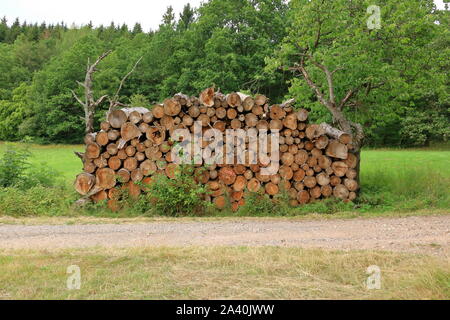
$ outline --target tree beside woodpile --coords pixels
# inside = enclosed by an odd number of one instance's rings
[[[205,184],[210,192],[204,197],[220,208],[224,208],[230,199],[232,209],[236,210],[245,203],[245,195],[249,192],[265,193],[271,198],[286,192],[293,207],[328,197],[336,197],[348,202],[356,198],[358,189],[358,156],[353,153],[352,136],[327,124],[308,124],[308,110],[294,108],[294,99],[281,104],[270,104],[264,95],[250,96],[236,91],[226,95],[208,88],[197,97],[190,97],[180,93],[154,106],[149,110],[145,108],[129,108],[110,110],[105,121],[100,124],[100,132],[85,135],[86,151],[82,154],[83,172],[76,177],[75,190],[83,196],[83,201],[92,200],[97,202],[105,199],[112,210],[119,209],[118,195],[125,189],[133,199],[147,191],[154,175],[163,174],[173,179],[178,165],[174,163],[171,152],[176,143],[170,138],[175,129],[187,129],[193,133],[196,121],[200,122],[203,133],[212,127],[224,133],[226,129],[256,129],[279,130],[280,167],[277,173],[263,176],[261,169],[267,166],[260,158],[257,163],[250,163],[248,151],[244,163],[236,161],[232,164],[198,164],[193,179],[199,183]],[[214,144],[204,138],[202,147],[208,149]],[[248,150],[249,140],[239,142]]]

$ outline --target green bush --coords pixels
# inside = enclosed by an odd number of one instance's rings
[[[21,189],[14,187],[0,188],[0,215],[21,216],[44,216],[67,215],[69,212],[69,208],[75,199],[74,194],[65,188],[61,187],[57,188],[50,188],[38,185],[27,189]]]
[[[245,196],[245,203],[239,210],[237,214],[243,216],[280,216],[287,215],[290,209],[288,204],[288,200],[284,198],[284,194],[282,192],[278,198],[272,199],[266,194],[262,194],[257,192],[247,192]]]
[[[26,189],[37,186],[53,187],[62,183],[60,174],[48,166],[44,163],[33,165],[29,162],[32,155],[27,149],[16,147],[12,145],[7,145],[6,149],[1,158],[0,159],[0,188],[11,187],[16,187],[20,189]]]
[[[6,149],[4,153],[0,159],[0,187],[8,187],[17,185],[21,183],[25,178],[25,172],[30,166],[28,161],[31,155],[29,151],[23,148],[16,148],[11,145],[7,145]]]
[[[203,199],[207,192],[205,185],[197,183],[193,177],[194,173],[194,167],[189,165],[180,165],[175,174],[175,178],[171,179],[163,175],[156,175],[150,186],[150,190],[145,196],[150,210],[159,215],[177,216],[186,215],[203,215],[211,204]]]

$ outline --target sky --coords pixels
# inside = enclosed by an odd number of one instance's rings
[[[101,24],[108,26],[113,20],[116,25],[126,23],[130,29],[137,22],[141,23],[144,31],[155,30],[161,22],[162,16],[170,4],[174,8],[177,17],[185,4],[190,3],[192,7],[198,7],[203,0],[0,0],[0,17],[6,16],[10,24],[17,16],[22,22],[25,20],[30,23],[39,23],[43,22],[57,24],[55,23],[63,21],[70,27],[73,23],[78,26],[85,25],[92,21],[95,27]],[[439,9],[444,9],[444,0],[434,0]]]
[[[63,21],[69,26],[74,23],[79,26],[88,24],[91,20],[96,27],[101,24],[108,26],[112,20],[116,24],[126,23],[131,29],[137,21],[141,24],[144,31],[155,30],[161,22],[164,13],[169,5],[173,6],[177,18],[185,4],[190,3],[192,7],[198,7],[202,1],[200,0],[0,0],[0,17],[5,16],[11,24],[18,16],[21,22],[25,21],[34,23],[37,22],[55,23]]]

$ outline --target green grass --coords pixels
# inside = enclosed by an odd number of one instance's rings
[[[66,182],[71,184],[75,180],[75,176],[82,170],[82,165],[80,159],[75,156],[73,152],[76,151],[83,151],[84,146],[80,145],[45,145],[27,144],[26,147],[34,156],[29,160],[33,164],[44,163],[54,169],[61,174]],[[6,149],[6,143],[0,141],[0,155]],[[18,143],[13,143],[13,145],[24,146],[24,144]]]
[[[346,204],[342,202],[333,200],[321,201],[293,209],[283,208],[271,209],[269,213],[265,212],[239,212],[235,215],[229,211],[218,212],[214,211],[207,213],[214,216],[271,215],[295,216],[316,213],[323,214],[339,212],[338,216],[351,217],[366,213],[376,214],[385,213],[390,216],[407,212],[426,213],[449,211],[450,205],[450,151],[444,148],[440,150],[432,149],[392,149],[366,150],[362,151],[361,174],[362,193],[356,202]],[[98,206],[92,206],[83,210],[74,210],[70,205],[78,198],[72,187],[75,176],[81,171],[81,163],[72,151],[82,151],[83,145],[26,145],[33,155],[31,160],[33,164],[44,162],[61,173],[66,184],[60,188],[47,189],[40,187],[19,191],[13,188],[0,190],[0,215],[25,216],[36,216],[45,215],[49,216],[60,215],[72,216],[81,215],[105,217],[121,217],[147,215],[141,201],[140,206],[128,207],[118,213],[112,213]],[[0,154],[5,148],[5,144],[0,142]]]
[[[450,276],[448,259],[429,256],[388,252],[366,251],[352,251],[348,252],[275,247],[196,247],[178,248],[150,247],[148,248],[112,249],[103,248],[75,249],[59,251],[16,251],[6,250],[0,251],[0,299],[450,299]],[[379,266],[381,273],[381,289],[368,290],[365,285],[367,268],[372,265]],[[68,290],[66,285],[68,277],[67,269],[71,264],[80,267],[81,285],[80,290]]]

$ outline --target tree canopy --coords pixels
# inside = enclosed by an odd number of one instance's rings
[[[26,24],[17,19],[10,24],[3,18],[0,22],[0,140],[32,139],[36,142],[81,143],[84,130],[83,111],[71,94],[71,90],[82,93],[76,81],[83,81],[88,59],[92,62],[105,51],[114,50],[102,62],[94,76],[94,95],[114,94],[121,79],[141,56],[141,61],[120,92],[120,100],[126,103],[155,103],[178,92],[193,95],[212,85],[223,92],[242,91],[253,94],[263,93],[275,101],[294,97],[298,100],[297,106],[311,109],[316,120],[332,121],[330,115],[300,74],[289,70],[307,53],[312,59],[305,60],[305,66],[312,78],[327,95],[327,80],[323,73],[312,61],[322,64],[334,72],[334,93],[338,102],[352,92],[343,111],[353,120],[363,124],[369,145],[425,145],[433,141],[447,140],[450,134],[449,82],[448,77],[450,51],[449,11],[437,11],[432,0],[412,0],[407,2],[384,0],[376,2],[380,9],[380,29],[369,28],[367,22],[375,12],[368,10],[372,2],[364,0],[347,1],[293,0],[288,3],[283,0],[209,0],[196,9],[187,4],[179,15],[169,6],[157,30],[144,32],[139,22],[132,26],[122,25],[69,27],[65,24]],[[108,107],[107,103],[97,108],[96,121],[100,121]]]

